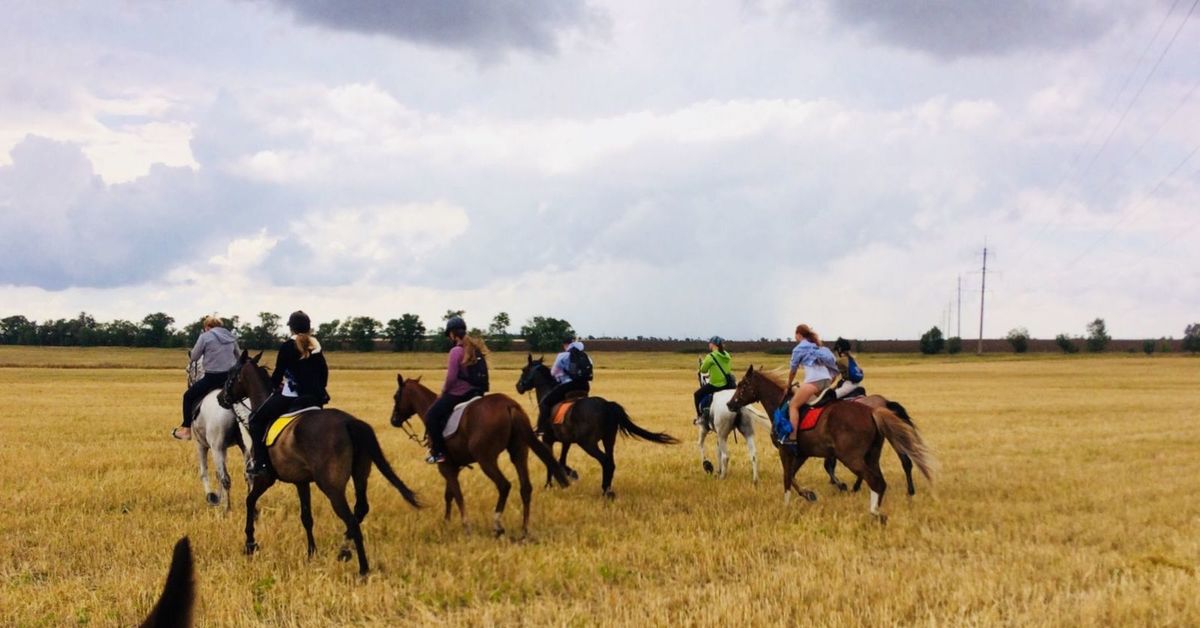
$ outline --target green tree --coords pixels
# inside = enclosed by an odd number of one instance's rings
[[[340,349],[341,343],[346,339],[342,333],[342,323],[338,318],[318,325],[315,333],[325,349],[330,350]]]
[[[1111,338],[1107,333],[1104,319],[1098,318],[1087,325],[1087,329],[1088,335],[1086,341],[1086,345],[1089,352],[1101,352],[1105,350]]]
[[[365,316],[350,318],[347,323],[347,337],[353,349],[359,351],[374,351],[374,341],[379,332],[380,322],[373,318]]]
[[[404,313],[397,319],[392,319],[387,322],[384,332],[385,337],[390,340],[395,351],[416,351],[426,332],[426,328],[418,315],[410,313]]]
[[[512,337],[509,333],[508,329],[511,324],[510,316],[505,312],[499,312],[493,319],[487,331],[487,337],[488,343],[493,350],[507,350],[512,345]]]
[[[15,315],[0,319],[0,344],[23,345],[35,344],[37,338],[37,324],[21,315]]]
[[[1154,352],[1157,346],[1157,341],[1152,339],[1147,339],[1143,341],[1142,348],[1144,353],[1149,356]]]
[[[946,346],[946,350],[948,354],[953,355],[960,353],[963,346],[961,337],[955,336],[947,339]]]
[[[121,346],[130,347],[137,345],[139,334],[139,326],[131,321],[121,319],[117,319],[100,326],[100,333],[103,339],[103,344],[110,346]]]
[[[1079,352],[1079,346],[1075,341],[1065,334],[1058,334],[1055,339],[1056,345],[1065,353],[1071,354]]]
[[[145,347],[167,347],[174,330],[172,326],[176,319],[161,312],[146,315],[142,321],[139,336],[138,345]]]
[[[1187,325],[1182,341],[1182,350],[1194,353],[1200,352],[1200,323],[1196,323]]]
[[[526,323],[521,329],[521,336],[525,338],[530,349],[536,351],[556,351],[561,349],[561,343],[565,338],[576,336],[575,332],[568,321],[547,317],[535,316]]]
[[[248,323],[241,325],[238,331],[240,343],[244,348],[262,350],[276,348],[281,342],[283,338],[280,332],[280,316],[269,312],[260,312],[259,317],[259,324],[252,326]]]
[[[923,354],[931,355],[939,353],[944,349],[945,341],[941,330],[935,326],[920,337],[920,349]]]
[[[1009,331],[1007,335],[1007,340],[1012,347],[1015,353],[1024,353],[1028,350],[1029,337],[1029,333],[1027,329],[1023,327],[1018,327]]]

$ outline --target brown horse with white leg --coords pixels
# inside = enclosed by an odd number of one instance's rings
[[[496,393],[483,396],[466,408],[455,433],[445,439],[446,461],[437,465],[445,480],[445,519],[449,521],[452,500],[457,504],[462,522],[466,525],[464,500],[458,476],[464,466],[476,463],[495,485],[499,495],[493,517],[493,530],[497,536],[503,535],[502,516],[512,483],[505,477],[498,464],[499,455],[506,449],[518,475],[522,505],[522,533],[527,536],[532,490],[528,468],[528,452],[532,449],[560,486],[568,486],[568,480],[561,466],[554,460],[552,452],[536,438],[528,416],[518,403],[508,396]],[[415,414],[424,422],[428,410],[438,395],[420,383],[419,378],[406,380],[397,373],[397,388],[391,420],[392,426],[401,427]]]
[[[367,481],[373,463],[411,506],[421,507],[415,495],[397,476],[384,456],[372,426],[347,413],[336,409],[320,409],[306,412],[284,428],[268,451],[273,472],[254,478],[246,502],[246,554],[253,554],[257,548],[254,525],[257,514],[256,504],[259,497],[278,480],[296,485],[300,502],[301,520],[306,532],[309,558],[316,551],[312,528],[310,485],[315,482],[329,500],[336,514],[346,525],[346,541],[339,553],[339,560],[350,560],[349,542],[353,542],[358,558],[360,575],[369,570],[360,525],[368,512]],[[261,354],[251,358],[244,351],[237,367],[231,371],[222,393],[222,403],[229,405],[248,398],[252,409],[257,409],[271,393],[271,384],[266,369],[258,364]],[[353,479],[356,501],[352,512],[346,498],[346,484]]]
[[[867,484],[871,491],[870,513],[886,524],[886,516],[880,510],[887,485],[878,464],[884,439],[898,452],[907,455],[927,479],[931,481],[935,460],[918,432],[887,408],[872,408],[860,403],[839,400],[827,406],[813,429],[797,432],[795,442],[776,443],[782,463],[785,500],[789,499],[793,490],[810,501],[816,499],[815,492],[795,486],[794,477],[808,457],[835,457]],[[759,401],[771,417],[784,400],[785,386],[780,378],[751,366],[739,383],[729,404],[731,411]]]

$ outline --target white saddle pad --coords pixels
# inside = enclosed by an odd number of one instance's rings
[[[464,413],[466,408],[477,400],[482,399],[482,396],[478,396],[455,406],[449,418],[443,431],[443,437],[448,438],[456,432],[460,423],[461,418]]]

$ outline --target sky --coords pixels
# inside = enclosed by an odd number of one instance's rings
[[[464,309],[470,325],[484,328],[498,311],[508,312],[516,327],[534,315],[564,317],[584,336],[778,338],[805,321],[829,338],[915,338],[934,325],[969,338],[979,335],[982,252],[988,247],[984,336],[999,337],[1020,326],[1036,337],[1084,333],[1087,322],[1104,317],[1114,338],[1178,337],[1200,314],[1200,189],[1200,0],[1031,2],[839,0],[611,0],[253,0],[56,2],[15,0],[0,25],[0,316],[127,318],[163,310],[183,323],[205,314],[307,311],[317,323],[358,314],[385,320],[416,312],[432,327],[447,309]]]

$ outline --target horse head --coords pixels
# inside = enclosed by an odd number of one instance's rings
[[[269,379],[265,368],[258,364],[262,356],[261,352],[252,357],[244,349],[235,367],[230,370],[222,389],[218,396],[218,403],[223,407],[230,409],[234,403],[240,402],[250,396],[251,390],[247,379],[256,375],[262,382]]]
[[[752,364],[736,386],[734,393],[727,405],[729,410],[733,412],[738,412],[741,408],[761,400],[757,388],[754,384],[754,380],[758,375]]]
[[[402,427],[413,415],[418,413],[413,392],[413,387],[420,387],[420,377],[406,380],[401,374],[397,372],[397,389],[393,397],[393,410],[390,419],[391,426]]]
[[[544,371],[549,375],[548,369],[544,364],[544,356],[540,357],[536,360],[533,359],[531,354],[527,354],[527,363],[523,369],[516,385],[516,389],[519,394],[524,394],[531,390],[535,390],[538,384],[539,375]]]

